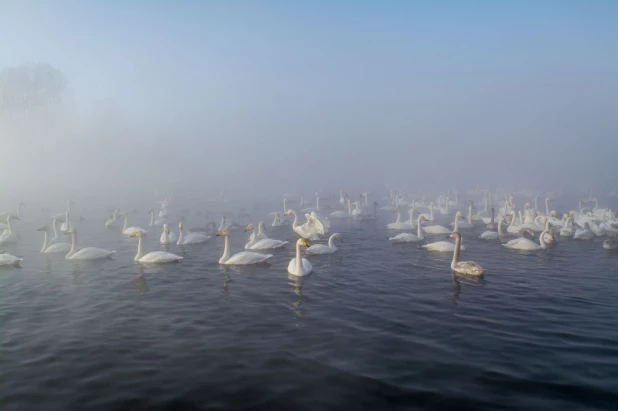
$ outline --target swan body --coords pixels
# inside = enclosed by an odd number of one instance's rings
[[[561,236],[566,237],[573,237],[574,233],[575,233],[575,229],[573,225],[573,216],[568,216],[563,228],[559,232]]]
[[[104,249],[93,247],[89,247],[81,249],[77,248],[77,230],[74,228],[72,228],[68,230],[67,229],[66,234],[72,234],[72,243],[71,248],[69,252],[65,257],[66,259],[75,260],[93,260],[100,259],[109,258],[117,252]]]
[[[340,211],[342,210],[338,211],[335,211],[329,214],[329,218],[345,218],[349,217],[349,214],[344,211]]]
[[[106,228],[111,228],[119,226],[120,224],[118,220],[118,214],[119,210],[117,209],[115,209],[113,214],[110,218],[106,220],[105,225]]]
[[[219,264],[230,265],[247,265],[263,263],[273,256],[272,254],[264,254],[247,251],[240,252],[231,256],[230,256],[229,233],[226,229],[218,233],[217,236],[223,236],[225,240],[224,252],[222,256],[219,260]]]
[[[296,257],[292,259],[289,263],[288,268],[288,272],[293,275],[300,276],[304,276],[310,274],[312,270],[312,266],[310,262],[306,259],[301,257],[300,250],[301,246],[308,246],[305,240],[301,238],[297,241],[296,248]]]
[[[124,217],[124,225],[122,229],[122,234],[131,237],[137,232],[141,232],[145,234],[147,233],[147,231],[139,227],[134,226],[130,227],[127,227],[128,223],[128,217],[126,213],[123,213]]]
[[[391,241],[394,242],[416,242],[424,240],[424,232],[422,227],[422,223],[427,220],[424,215],[419,215],[417,222],[417,233],[416,235],[408,233],[402,233],[388,239]]]
[[[313,245],[306,250],[306,254],[312,255],[321,254],[319,255],[327,254],[331,254],[337,251],[338,249],[334,244],[334,240],[339,239],[342,243],[343,241],[339,233],[334,233],[329,237],[328,245],[318,244]]]
[[[459,257],[461,244],[461,236],[458,232],[454,232],[449,236],[456,239],[453,258],[451,265],[451,269],[455,272],[459,274],[478,276],[484,275],[487,270],[475,262],[470,261],[468,262],[459,261]]]
[[[478,237],[485,240],[492,240],[500,238],[498,232],[492,231],[485,231]]]
[[[160,244],[167,245],[165,244],[170,244],[176,242],[177,242],[178,238],[177,234],[173,232],[170,232],[169,228],[167,224],[163,224],[163,231],[160,237]]]
[[[0,253],[0,266],[4,266],[15,265],[22,261],[23,261],[23,259],[7,253]]]
[[[298,225],[298,215],[294,210],[290,209],[286,213],[286,215],[293,214],[294,216],[294,220],[292,226],[293,230],[301,236],[302,238],[312,240],[318,240],[320,230],[316,222],[310,219],[311,214],[306,214],[307,222],[302,225]]]
[[[545,235],[549,233],[549,223],[546,218],[546,225],[544,230],[541,234],[539,238],[540,244],[536,244],[535,242],[523,237],[514,239],[502,245],[503,246],[510,249],[520,250],[527,251],[535,251],[547,248],[546,247]]]
[[[590,230],[588,221],[586,222],[583,229],[576,229],[574,234],[573,237],[574,239],[589,240],[593,239],[595,237],[594,233]]]
[[[183,226],[182,221],[179,225],[179,234],[177,242],[177,245],[183,245],[198,244],[203,243],[208,241],[211,237],[203,234],[195,233],[189,233],[185,235],[183,230]]]
[[[281,248],[289,242],[283,241],[267,238],[258,239],[258,233],[253,225],[249,224],[244,231],[254,230],[250,237],[249,242],[245,245],[245,249],[252,250],[260,250]]]
[[[272,227],[276,227],[284,225],[285,223],[281,220],[279,212],[274,215],[274,221],[273,219]]]
[[[19,239],[17,235],[13,232],[11,220],[19,220],[19,217],[11,215],[8,215],[6,218],[7,223],[6,224],[8,228],[0,235],[0,244],[6,244],[17,243]]]
[[[402,222],[401,219],[401,214],[397,208],[394,212],[398,213],[397,214],[397,217],[396,222],[387,224],[387,228],[393,230],[401,230],[410,229],[411,227],[408,221]]]
[[[138,237],[138,249],[137,253],[134,258],[134,261],[142,263],[159,264],[169,263],[182,261],[183,257],[168,252],[162,251],[156,251],[144,254],[143,247],[143,239],[144,233],[141,231],[137,231],[130,236],[132,237]]]
[[[454,251],[455,247],[455,243],[454,243],[447,241],[439,241],[431,243],[424,245],[421,247],[425,248],[430,251],[445,252],[450,252]],[[461,245],[460,249],[465,251],[466,247],[463,245]]]
[[[68,253],[72,247],[69,243],[59,242],[49,245],[48,240],[49,228],[46,226],[41,226],[37,231],[44,231],[44,242],[42,247],[40,251],[42,253]],[[54,222],[56,221],[54,218]]]

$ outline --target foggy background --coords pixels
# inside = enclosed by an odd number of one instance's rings
[[[1,198],[64,197],[95,194],[109,198],[152,196],[156,189],[167,195],[213,195],[224,189],[226,196],[279,196],[295,188],[300,192],[369,190],[389,184],[417,187],[526,186],[548,190],[556,186],[610,188],[616,185],[618,144],[618,1],[474,2],[299,2],[275,1],[253,2],[48,2],[0,1],[0,178]],[[23,73],[40,73],[35,86],[24,79]]]

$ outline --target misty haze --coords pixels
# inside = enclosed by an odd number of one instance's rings
[[[618,281],[618,121],[618,3],[610,1],[480,2],[300,2],[266,1],[134,2],[6,1],[0,1],[0,371],[0,410],[154,410],[267,409],[271,410],[512,409],[613,409],[618,401]]]

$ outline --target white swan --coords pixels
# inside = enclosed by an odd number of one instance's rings
[[[166,245],[167,244],[175,243],[178,239],[178,237],[176,233],[172,232],[171,233],[167,224],[163,224],[163,231],[160,237],[160,244]]]
[[[441,225],[431,225],[433,226],[428,226],[423,228],[424,232],[427,234],[449,234],[453,231]],[[464,215],[460,212],[458,212],[455,217],[455,221],[457,222],[459,217],[460,219]],[[422,216],[426,216],[426,214],[422,214]]]
[[[144,255],[143,246],[143,239],[144,233],[141,231],[136,231],[130,237],[138,237],[138,249],[137,253],[134,258],[134,261],[142,263],[154,263],[158,264],[167,263],[178,262],[183,260],[183,257],[168,252],[162,251],[155,251],[148,253]]]
[[[284,225],[285,223],[281,220],[279,212],[274,215],[274,219],[272,225],[274,227],[276,227]]]
[[[19,220],[19,217],[11,215],[8,215],[6,218],[7,223],[6,224],[8,228],[0,235],[0,244],[5,243],[17,243],[19,239],[17,235],[13,232],[12,224],[11,221],[14,220]]]
[[[50,239],[49,240],[49,244],[53,244],[59,242],[63,242],[63,240],[58,234],[58,220],[55,218],[53,218],[52,221],[52,226],[54,234],[54,237]]]
[[[420,214],[423,215],[426,219],[428,221],[433,221],[434,219],[434,207],[437,205],[433,202],[429,204],[430,213],[428,214]],[[448,233],[450,233],[450,230],[447,229]]]
[[[115,209],[113,214],[110,218],[106,220],[105,225],[106,228],[113,228],[119,226],[120,224],[118,220],[118,215],[119,209]]]
[[[302,225],[298,225],[298,216],[296,212],[289,208],[285,215],[294,214],[294,220],[292,226],[293,230],[297,233],[303,238],[311,240],[319,240],[319,233],[324,231],[319,228],[317,223],[312,218],[310,221],[310,214],[306,214],[307,222]]]
[[[24,260],[23,259],[7,253],[0,253],[0,266],[16,265],[20,262]]]
[[[450,252],[454,250],[455,244],[448,241],[439,241],[431,243],[421,246],[425,248],[430,251],[446,252]],[[456,214],[453,232],[458,232],[458,219],[464,217],[462,213],[458,211]],[[460,244],[461,250],[465,250],[467,248],[462,244]]]
[[[264,254],[247,251],[240,252],[231,256],[230,257],[229,230],[223,230],[218,233],[217,236],[223,236],[225,240],[224,251],[222,256],[219,260],[219,264],[232,265],[248,265],[262,263],[266,261],[274,255],[270,254]]]
[[[49,227],[45,226],[41,226],[37,231],[44,231],[44,242],[42,247],[40,251],[42,253],[59,253],[61,252],[66,253],[70,251],[71,247],[69,243],[60,242],[49,245],[48,240]],[[53,220],[55,223],[56,219]]]
[[[559,232],[561,236],[566,237],[573,237],[575,230],[573,223],[573,218],[572,216],[568,216],[565,223],[563,228]]]
[[[576,230],[573,236],[574,239],[589,240],[593,239],[595,237],[594,233],[590,230],[589,222],[585,222],[584,224],[584,228],[582,229],[576,229]]]
[[[23,201],[20,201],[17,206],[17,209],[15,214],[13,214],[10,212],[8,212],[0,213],[0,219],[4,220],[11,215],[15,217],[21,217],[21,209],[26,207]]]
[[[260,223],[259,221],[257,232],[255,229],[253,225],[251,224],[247,227],[251,226],[252,234],[250,235],[249,242],[255,243],[259,240],[266,239],[269,237],[265,234],[264,229],[264,223],[262,220]],[[246,227],[245,232],[249,231]]]
[[[452,226],[456,226],[457,224],[457,228],[471,228],[473,227],[472,216],[473,203],[472,201],[468,201],[469,205],[468,220],[459,222],[456,216],[455,222],[450,225]],[[460,212],[457,213],[461,215],[461,219],[466,217]]]
[[[65,257],[66,259],[77,260],[93,260],[100,259],[109,258],[117,252],[99,248],[90,247],[79,249],[77,245],[77,232],[76,228],[71,228],[64,233],[72,235],[72,243],[71,248],[69,252]]]
[[[393,213],[397,212],[397,217],[396,222],[387,224],[387,228],[393,230],[403,230],[412,228],[410,225],[408,221],[401,222],[401,214],[398,208],[393,211]]]
[[[546,225],[544,230],[541,234],[539,238],[540,244],[536,244],[535,242],[523,237],[514,239],[502,245],[503,246],[510,249],[520,250],[527,251],[534,251],[544,249],[546,248],[545,234],[549,233],[549,223],[550,222],[546,221]],[[524,228],[524,230],[531,230],[528,228]]]
[[[330,236],[328,241],[328,245],[316,244],[311,246],[306,250],[306,254],[311,255],[316,255],[331,254],[337,251],[338,249],[334,244],[334,240],[337,239],[341,242],[344,242],[339,233],[335,233]]]
[[[208,241],[211,237],[203,234],[195,233],[188,233],[185,237],[183,229],[183,224],[181,221],[179,224],[179,234],[177,242],[177,245],[183,245],[198,244],[203,243]]]
[[[305,240],[301,238],[297,241],[296,246],[296,257],[292,259],[289,263],[288,268],[288,273],[298,276],[304,276],[310,274],[312,270],[312,266],[310,262],[306,259],[301,257],[300,250],[301,246],[308,246]]]
[[[494,240],[504,236],[505,234],[503,231],[503,226],[504,218],[500,218],[499,222],[498,223],[498,230],[497,232],[493,231],[485,231],[478,237],[485,240]],[[492,219],[493,217],[493,207],[492,209]]]
[[[419,215],[417,222],[417,235],[412,234],[408,233],[402,233],[388,239],[391,241],[394,242],[416,242],[424,240],[424,233],[422,227],[422,223],[427,220],[424,215]]]
[[[232,219],[228,219],[226,216],[222,216],[221,221],[221,223],[218,230],[219,232],[227,230],[234,230],[238,229],[242,227],[241,223],[237,221]]]
[[[245,249],[254,250],[260,250],[281,248],[289,242],[283,241],[267,238],[258,239],[258,233],[253,225],[251,223],[246,227],[245,232],[252,230],[254,231],[250,238],[248,243],[245,245]]]
[[[124,216],[124,225],[121,231],[124,235],[132,237],[136,232],[141,232],[145,234],[149,232],[139,227],[134,226],[130,227],[127,227],[128,223],[128,216],[126,213],[122,213],[121,216]]]
[[[456,240],[451,268],[453,271],[459,274],[479,276],[483,275],[487,270],[475,262],[465,262],[459,261],[459,257],[461,245],[461,235],[457,232],[455,232],[450,235],[450,237]]]

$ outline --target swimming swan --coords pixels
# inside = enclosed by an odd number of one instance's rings
[[[72,244],[71,248],[69,252],[65,257],[66,259],[77,260],[93,260],[100,259],[109,258],[117,252],[99,248],[90,247],[79,249],[77,245],[77,232],[76,228],[71,228],[64,233],[72,235]]]
[[[49,245],[48,240],[49,226],[42,226],[37,231],[44,231],[44,242],[42,247],[40,251],[42,253],[66,253],[70,251],[71,247],[69,243],[60,242],[53,244]],[[53,219],[54,223],[56,222],[56,219]]]
[[[222,256],[219,260],[219,264],[232,265],[246,265],[262,263],[266,261],[274,255],[270,254],[264,254],[247,251],[240,252],[231,256],[230,255],[229,230],[223,230],[218,233],[217,236],[223,236],[225,240],[224,251]]]
[[[159,264],[166,263],[178,262],[184,259],[182,257],[168,252],[162,251],[155,251],[148,253],[144,255],[143,246],[143,239],[144,233],[141,231],[136,231],[130,237],[138,237],[138,249],[137,253],[134,258],[134,261],[142,263],[155,263]]]
[[[323,234],[324,230],[320,228],[321,224],[318,220],[312,219],[310,214],[306,214],[307,222],[302,225],[298,225],[298,216],[296,212],[289,208],[285,215],[294,214],[294,220],[292,226],[293,230],[297,233],[303,238],[311,240],[319,240],[319,234]]]
[[[178,238],[177,245],[182,245],[199,244],[208,241],[211,237],[203,234],[195,233],[188,233],[185,237],[183,230],[183,224],[181,221],[179,224],[179,234]]]
[[[337,239],[341,242],[344,242],[339,233],[333,233],[330,237],[327,245],[320,244],[316,244],[311,246],[306,250],[306,254],[311,255],[311,254],[315,255],[318,254],[322,255],[327,254],[331,254],[337,251],[338,249],[334,244],[334,240]]]
[[[422,227],[422,223],[427,220],[424,215],[419,215],[417,222],[417,235],[412,234],[408,233],[401,233],[394,237],[390,237],[389,240],[395,242],[416,242],[424,240],[424,233]]]
[[[23,259],[7,253],[0,253],[0,266],[16,265],[20,262],[24,260]]]
[[[245,249],[252,250],[260,250],[281,248],[282,247],[289,242],[273,239],[267,238],[257,239],[257,232],[255,228],[251,223],[246,227],[245,232],[253,230],[253,234],[250,238],[249,242],[245,245]]]
[[[545,239],[545,235],[549,232],[549,223],[545,217],[546,225],[544,230],[541,234],[539,238],[540,244],[536,244],[535,242],[523,237],[514,239],[502,245],[503,246],[510,249],[520,250],[527,251],[534,251],[544,249],[547,247]],[[526,227],[524,230],[528,230],[533,231]]]
[[[124,225],[121,231],[124,235],[131,237],[137,232],[141,232],[145,234],[147,233],[147,231],[139,227],[134,226],[130,227],[127,227],[128,223],[128,216],[126,213],[122,213],[121,216],[124,216]]]
[[[306,259],[301,257],[300,250],[301,246],[308,246],[305,240],[301,238],[297,241],[296,248],[296,257],[292,259],[289,263],[288,268],[288,272],[293,275],[300,276],[304,276],[310,274],[312,270],[312,266],[310,262]]]
[[[8,215],[6,218],[7,223],[6,223],[8,228],[0,235],[0,244],[9,243],[17,243],[19,239],[17,235],[13,232],[11,220],[19,220],[19,217],[12,215]]]
[[[170,244],[176,242],[178,238],[177,234],[173,232],[170,232],[169,228],[167,224],[163,224],[163,231],[160,237],[160,244],[167,245],[165,244]]]
[[[461,235],[457,232],[455,232],[450,235],[451,238],[455,238],[456,241],[455,246],[451,268],[455,273],[461,274],[479,276],[483,275],[487,270],[475,262],[465,262],[459,261],[459,257],[461,244]]]

